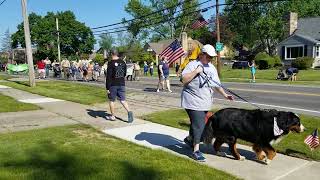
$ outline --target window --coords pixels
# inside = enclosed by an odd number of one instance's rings
[[[316,46],[315,49],[315,55],[316,57],[320,57],[320,46]]]
[[[303,55],[304,51],[303,46],[299,46],[297,47],[286,47],[286,59],[294,59],[298,57],[303,57]]]

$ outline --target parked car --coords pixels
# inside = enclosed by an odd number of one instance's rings
[[[237,61],[233,63],[232,68],[233,69],[244,69],[248,68],[248,62],[246,61]]]

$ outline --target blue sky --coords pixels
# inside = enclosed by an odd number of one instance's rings
[[[124,10],[125,4],[126,6],[128,0],[28,0],[28,12],[34,12],[37,14],[44,15],[48,12],[51,11],[55,12],[60,11],[70,10],[74,12],[77,18],[80,22],[84,22],[87,26],[91,27],[95,27],[120,22],[122,18],[130,19],[130,15],[127,14]],[[21,6],[21,0],[7,0],[0,8],[0,42],[2,38],[5,31],[6,31],[8,27],[11,33],[16,32],[16,26],[22,21]],[[209,14],[213,14],[215,9],[211,9],[203,15],[208,18]],[[202,7],[206,7],[215,3],[216,2],[212,0],[211,4],[209,3],[202,6]],[[199,2],[203,2],[206,0],[199,0]],[[224,2],[224,0],[219,1]]]

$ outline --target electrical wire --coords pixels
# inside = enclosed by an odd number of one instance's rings
[[[279,2],[292,1],[290,0],[267,0],[265,1],[259,1],[243,2],[229,3],[225,3],[217,5],[210,6],[206,8],[199,10],[193,12],[207,11],[209,9],[219,6],[238,5],[258,4],[260,4],[274,2]],[[93,32],[94,34],[95,35],[108,34],[122,32],[127,31],[129,30],[125,29],[122,28],[127,28],[130,27],[129,25],[127,26],[119,27],[110,29]],[[158,22],[160,23],[150,24],[146,26],[140,26],[143,27],[147,27],[149,26],[167,22],[185,16],[176,16],[178,17],[171,18],[167,20],[163,21]],[[117,24],[123,24],[126,22],[137,20],[140,18],[136,18],[120,23],[114,23]],[[191,7],[176,11],[175,14],[179,12],[184,11],[188,9],[191,9]],[[197,6],[210,2],[211,1],[204,1],[206,2],[199,3]],[[115,24],[110,24],[112,25],[103,26],[106,27],[111,26]],[[104,33],[97,34],[95,33],[100,33],[98,32],[106,32]],[[151,14],[159,13],[158,12],[158,11],[155,12]],[[117,30],[115,31],[111,31],[110,33],[110,30]],[[191,16],[189,15],[184,15],[187,16]],[[144,19],[139,19],[142,20]],[[122,30],[120,29],[124,29]]]
[[[149,16],[157,14],[166,10],[169,10],[177,7],[184,4],[185,3],[190,1],[192,0],[188,0],[186,1],[182,1],[180,2],[176,5],[166,8],[150,13],[139,17],[128,20],[127,20],[120,22],[107,25],[91,28],[92,30],[99,29],[112,26],[123,24],[134,21],[138,20],[142,20]],[[212,0],[207,0],[205,1],[200,3],[195,6],[199,6],[207,3],[211,1]],[[185,8],[184,10],[194,8],[192,7],[188,8]],[[174,13],[175,14],[182,11],[182,10],[180,10]]]
[[[4,4],[7,0],[3,0],[0,4],[0,6]]]

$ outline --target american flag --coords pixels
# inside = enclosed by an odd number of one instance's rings
[[[183,56],[185,53],[182,47],[177,39],[171,43],[160,55],[162,57],[167,57],[169,61],[169,65],[170,64],[174,62]]]
[[[209,22],[208,22],[201,16],[197,19],[198,20],[194,22],[191,27],[193,29],[197,29],[209,24]]]
[[[311,149],[314,149],[318,147],[319,145],[318,129],[315,129],[312,134],[307,137],[304,141],[304,143],[308,145]]]

